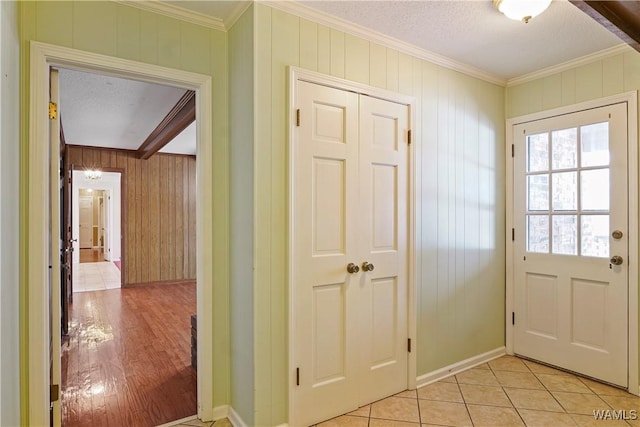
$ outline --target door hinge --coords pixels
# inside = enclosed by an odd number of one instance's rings
[[[411,338],[408,338],[408,343],[407,350],[410,354],[411,350]]]
[[[408,131],[408,137],[407,135],[408,140],[408,144],[411,145],[412,141],[412,131],[410,128]]]
[[[511,150],[512,158],[516,157],[515,156],[515,147],[513,143],[511,146]]]
[[[51,403],[55,402],[59,400],[59,385],[57,384],[54,384],[50,385],[50,401]]]
[[[512,241],[515,241],[515,228],[512,228]]]
[[[296,369],[296,385],[299,386],[300,384],[300,371],[299,367],[297,368]]]
[[[515,325],[515,312],[512,312],[512,325]]]
[[[53,119],[51,120],[57,119],[57,115],[58,113],[57,108],[57,104],[52,102],[49,102],[49,119]]]
[[[300,109],[297,109],[296,112],[296,126],[299,127],[300,127],[301,120],[300,115]]]

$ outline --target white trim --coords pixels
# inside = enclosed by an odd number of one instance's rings
[[[183,21],[221,31],[228,31],[222,19],[214,17],[194,11],[188,10],[178,6],[156,0],[133,1],[127,0],[111,0],[111,1],[140,9]]]
[[[590,54],[542,69],[517,77],[506,80],[506,86],[509,87],[532,81],[575,68],[600,60],[602,60],[616,55],[628,52],[635,52],[632,48],[625,43],[622,43],[613,47]]]
[[[117,58],[31,41],[28,161],[29,166],[28,221],[28,322],[29,421],[31,425],[49,425],[49,385],[48,300],[45,296],[48,271],[48,251],[41,238],[49,233],[46,226],[48,209],[42,203],[47,200],[49,189],[48,165],[49,159],[47,110],[49,86],[49,66],[58,66],[112,75],[196,90],[196,110],[198,117],[212,118],[212,82],[209,76]],[[210,238],[197,238],[197,310],[199,322],[198,333],[198,415],[200,419],[211,419],[213,408],[213,323],[210,305],[213,298],[212,263],[206,261],[212,256],[206,245]],[[198,182],[212,183],[212,120],[197,120],[197,156],[196,173]],[[213,236],[213,223],[212,194],[204,186],[197,199],[197,236]],[[59,334],[60,324],[53,325],[54,333]],[[53,263],[60,262],[55,256]]]
[[[236,6],[231,12],[224,20],[224,24],[226,31],[230,30],[237,21],[252,4],[254,2],[248,1],[240,1]]]
[[[242,419],[233,408],[233,407],[229,406],[228,417],[229,420],[234,427],[247,427],[247,423],[245,423]]]
[[[452,376],[477,366],[498,358],[506,354],[505,347],[500,347],[495,349],[472,357],[431,372],[420,376],[416,378],[417,388],[420,388],[441,380]]]
[[[417,103],[415,97],[381,89],[351,81],[296,67],[288,66],[288,93],[289,97],[286,109],[288,119],[288,165],[287,178],[288,184],[287,207],[288,246],[287,265],[287,288],[289,293],[288,304],[288,336],[291,337],[294,329],[294,320],[292,314],[294,310],[294,302],[292,297],[293,285],[291,280],[294,276],[294,266],[289,260],[293,259],[294,233],[292,226],[294,204],[292,198],[294,191],[292,178],[290,174],[294,166],[294,157],[291,153],[293,140],[296,128],[294,115],[297,81],[303,81],[349,91],[409,106],[409,113],[410,125],[415,137],[408,149],[410,175],[408,181],[408,223],[407,260],[409,270],[407,276],[407,327],[408,337],[412,339],[412,352],[408,353],[407,378],[408,388],[414,388],[417,368],[417,292],[415,252],[415,205],[416,189],[415,174],[416,160],[415,149],[417,138],[420,134],[419,123],[416,119]],[[288,384],[294,384],[294,350],[293,341],[289,337],[288,344]],[[289,393],[289,423],[293,416],[293,393]]]
[[[271,7],[320,24],[396,50],[443,67],[454,70],[490,83],[502,86],[506,86],[507,80],[503,78],[447,57],[418,47],[414,45],[381,33],[377,31],[331,15],[295,1],[266,1],[262,3]]]
[[[513,126],[524,123],[620,103],[627,103],[627,124],[628,138],[627,142],[628,156],[628,216],[629,226],[628,233],[629,239],[628,314],[628,389],[630,393],[640,395],[639,373],[638,304],[639,293],[638,286],[638,280],[640,272],[637,264],[640,256],[638,246],[639,242],[638,233],[639,229],[638,216],[639,211],[638,200],[638,116],[637,91],[631,91],[602,98],[512,118],[506,119],[506,152],[509,153],[513,142]],[[510,314],[514,307],[513,295],[514,277],[513,260],[514,242],[507,237],[506,246],[506,312],[505,321],[507,354],[513,354],[513,328]],[[507,153],[506,160],[506,237],[511,235],[510,229],[514,226],[513,199],[513,158]]]
[[[628,183],[629,235],[628,239],[629,249],[629,293],[628,326],[629,341],[628,348],[628,365],[629,391],[636,395],[640,395],[639,350],[638,332],[639,313],[638,300],[639,296],[638,285],[639,274],[638,263],[640,255],[638,248],[639,243],[638,234],[639,230],[638,217],[639,212],[638,199],[639,195],[638,180],[638,118],[637,91],[625,94],[627,98],[628,134]]]
[[[228,405],[221,405],[214,408],[213,407],[212,416],[211,420],[216,421],[225,418],[227,418],[229,414],[229,410],[230,406]]]
[[[180,425],[187,422],[195,420],[198,420],[197,415],[193,415],[191,416],[172,421],[156,426],[157,427],[170,427]]]

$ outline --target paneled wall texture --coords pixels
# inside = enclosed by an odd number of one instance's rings
[[[103,149],[67,145],[70,163],[77,169],[90,168],[115,168],[123,170],[123,210],[122,225],[124,233],[123,250],[123,269],[125,286],[151,282],[196,279],[196,159],[192,156],[175,155],[158,153],[147,160],[136,159],[134,151]]]
[[[287,421],[287,390],[291,382],[287,364],[287,243],[283,236],[287,236],[287,66],[296,66],[377,87],[414,96],[417,102],[415,156],[416,233],[415,238],[417,305],[417,375],[421,376],[446,366],[504,345],[505,198],[504,193],[504,88],[434,64],[398,51],[287,13],[258,1],[254,4],[255,146],[255,229],[254,292],[255,320],[255,410],[253,414],[239,413],[246,420],[253,416],[254,425],[277,425]]]

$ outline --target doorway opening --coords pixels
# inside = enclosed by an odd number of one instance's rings
[[[635,93],[628,93],[507,120],[507,148],[512,154],[507,161],[507,235],[507,286],[506,291],[507,353],[519,355],[597,379],[626,389],[633,394],[638,394],[638,314],[637,283],[638,272],[635,262],[637,258],[637,109]]]
[[[53,425],[61,425],[61,404],[48,391],[61,382],[60,354],[61,342],[60,304],[56,304],[56,295],[60,295],[61,271],[66,267],[56,255],[61,253],[65,242],[58,239],[57,226],[61,217],[59,144],[50,128],[53,122],[39,105],[46,105],[50,97],[50,72],[52,68],[62,67],[162,84],[194,91],[198,94],[195,100],[195,110],[203,117],[211,117],[212,97],[210,76],[170,69],[36,42],[31,42],[30,106],[29,169],[30,178],[29,195],[29,227],[28,251],[29,255],[28,304],[30,308],[28,316],[29,332],[27,343],[29,350],[28,372],[29,396],[29,419],[31,424],[46,425],[50,418]],[[198,343],[196,358],[201,367],[197,372],[197,412],[200,419],[209,420],[213,418],[212,342],[213,335],[211,310],[205,312],[203,304],[212,300],[212,265],[201,262],[206,239],[197,238],[196,286],[198,321],[200,325],[197,331]],[[200,120],[197,124],[198,155],[204,159],[193,168],[199,182],[212,182],[212,156],[208,156],[212,149],[212,120]],[[197,236],[213,235],[212,194],[205,192],[196,199]],[[126,248],[123,247],[123,275],[126,271]],[[39,241],[44,236],[48,236],[48,244],[44,245]],[[101,388],[85,390],[88,395]]]
[[[51,80],[58,79],[60,133],[64,154],[62,160],[70,183],[62,185],[65,204],[71,204],[70,216],[63,215],[60,232],[65,254],[71,250],[73,257],[71,274],[61,273],[68,291],[62,293],[62,306],[68,306],[61,352],[61,373],[62,425],[68,427],[111,422],[122,425],[162,424],[197,414],[196,340],[191,338],[196,310],[195,186],[196,152],[194,91],[99,74],[61,68],[51,73]],[[180,122],[172,120],[178,115],[185,116]],[[109,127],[104,127],[105,118],[109,118]],[[108,171],[119,167],[121,172]]]
[[[121,227],[121,172],[102,172],[99,180],[87,178],[82,171],[74,170],[72,182],[77,183],[72,189],[72,234],[74,242],[73,261],[73,292],[112,289],[120,288],[122,284],[121,263],[121,245],[120,238],[122,234]]]

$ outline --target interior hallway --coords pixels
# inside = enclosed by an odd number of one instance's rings
[[[80,292],[113,289],[121,288],[121,271],[115,264],[111,262],[104,261],[100,262],[82,263],[74,266],[73,273],[73,293]]]
[[[70,309],[70,334],[62,340],[62,410],[63,426],[154,426],[193,415],[197,413],[196,390],[196,373],[190,365],[191,329],[190,316],[196,312],[196,284],[192,283],[159,284],[130,288],[76,293]]]

